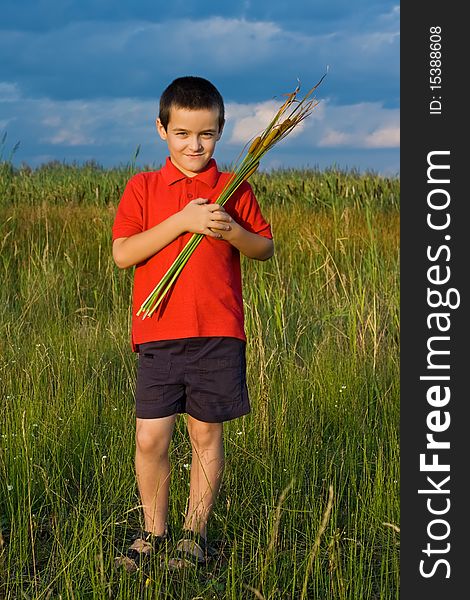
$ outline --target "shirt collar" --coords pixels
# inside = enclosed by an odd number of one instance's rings
[[[214,188],[219,178],[220,174],[217,167],[216,162],[212,157],[205,168],[195,176],[190,179],[200,181],[212,188]],[[177,168],[171,161],[170,157],[166,157],[166,164],[162,167],[161,172],[165,182],[170,185],[183,179],[188,179],[188,177]]]

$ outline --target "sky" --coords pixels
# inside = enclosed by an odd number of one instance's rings
[[[227,122],[222,136],[214,156],[221,165],[233,165],[246,143],[266,126],[287,94],[300,85],[300,98],[328,72],[315,94],[319,103],[308,118],[263,158],[261,168],[337,168],[392,176],[399,175],[400,46],[399,3],[386,0],[299,0],[292,4],[284,0],[233,0],[225,3],[206,0],[174,0],[170,3],[146,0],[3,0],[0,27],[0,143],[0,158],[36,167],[52,160],[81,163],[92,159],[107,168],[132,162],[138,147],[137,166],[157,169],[168,155],[165,143],[158,137],[155,128],[160,94],[174,78],[192,74],[212,80],[224,98]]]

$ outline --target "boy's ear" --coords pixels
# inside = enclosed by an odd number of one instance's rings
[[[162,123],[161,122],[160,118],[157,118],[156,121],[156,128],[158,133],[162,140],[167,140],[167,133]]]
[[[225,121],[221,124],[217,137],[217,141],[219,141],[222,135],[224,127]]]

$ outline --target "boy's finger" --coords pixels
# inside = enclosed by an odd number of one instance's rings
[[[212,220],[210,226],[209,224],[209,229],[214,230],[214,229],[224,231],[230,230],[231,228],[226,221],[216,221]]]
[[[222,239],[222,235],[216,231],[215,232],[212,228],[208,228],[207,231],[208,232],[204,235],[207,235],[216,239]]]
[[[209,211],[214,212],[226,213],[225,209],[220,205],[216,203],[212,203],[207,206],[207,207]]]
[[[218,212],[212,212],[211,216],[212,220],[222,222],[230,222],[233,220],[232,219],[228,213],[224,213],[220,212],[216,211]]]

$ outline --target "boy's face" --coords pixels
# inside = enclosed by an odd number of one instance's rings
[[[158,118],[156,122],[158,132],[161,138],[167,142],[171,160],[174,165],[188,177],[192,177],[204,169],[214,153],[216,142],[220,139],[222,131],[219,127],[219,115],[217,109],[205,109],[191,110],[183,108],[171,107],[169,121],[166,131]]]

